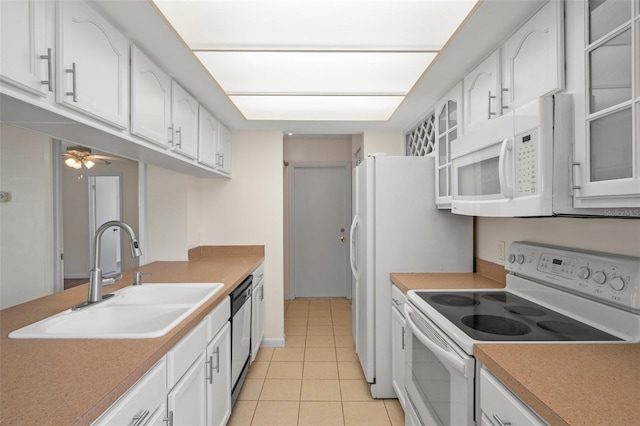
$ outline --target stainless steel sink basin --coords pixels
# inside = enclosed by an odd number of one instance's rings
[[[24,339],[40,338],[51,339],[61,338],[122,339],[147,338],[159,337],[167,333],[224,287],[222,283],[172,283],[170,284],[147,284],[127,287],[116,292],[112,298],[79,311],[68,310],[9,333],[9,338]]]

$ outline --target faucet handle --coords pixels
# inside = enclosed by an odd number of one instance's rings
[[[152,273],[138,271],[134,273],[134,280],[133,285],[141,285],[142,283],[142,276],[147,275],[152,275]]]
[[[119,281],[122,277],[122,273],[118,273],[120,274],[115,274],[113,275],[102,279],[102,285],[110,285],[114,284]]]

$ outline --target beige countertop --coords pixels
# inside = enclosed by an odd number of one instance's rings
[[[136,270],[154,274],[143,278],[146,283],[175,282],[221,282],[225,284],[221,291],[167,334],[159,338],[147,339],[9,339],[8,334],[12,331],[60,312],[86,300],[88,291],[87,284],[0,311],[0,424],[15,425],[81,425],[90,424],[131,386],[190,330],[196,325],[250,273],[264,260],[264,246],[246,246],[242,247],[206,247],[189,252],[190,261],[178,262],[156,262],[123,273],[123,280],[112,286],[104,287],[104,292],[108,293],[131,284]]]
[[[476,289],[499,288],[504,288],[506,284],[476,273],[392,273],[390,276],[392,282],[401,290],[405,293],[409,290],[426,289]]]
[[[640,412],[640,344],[549,344],[525,343],[521,344],[479,344],[474,347],[474,355],[514,393],[551,425],[637,425]]]

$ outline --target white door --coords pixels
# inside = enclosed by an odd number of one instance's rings
[[[206,349],[207,361],[206,366],[209,370],[207,374],[207,393],[206,397],[207,401],[207,425],[222,425],[226,424],[231,412],[231,335],[228,321],[225,325],[208,345]]]
[[[100,226],[106,222],[114,220],[121,220],[120,193],[120,176],[90,176],[88,178],[90,195],[89,199],[90,229],[90,249],[93,257],[93,243],[96,231]],[[119,227],[114,227],[105,231],[102,236],[100,250],[100,265],[103,275],[109,275],[121,272],[122,259],[121,258],[121,240],[120,236],[121,232]]]
[[[198,152],[198,122],[199,104],[191,95],[174,81],[172,81],[172,104],[173,140],[174,151],[190,158],[196,159]]]
[[[169,418],[173,417],[173,425],[206,425],[206,379],[207,375],[204,352],[194,361],[194,363],[168,394],[167,402],[168,401],[167,407],[169,414]]]
[[[351,274],[348,264],[349,247],[348,234],[351,216],[350,209],[351,200],[350,191],[350,169],[346,164],[328,165],[293,165],[291,188],[291,215],[290,219],[291,233],[291,274],[294,297],[347,297],[347,285],[351,284]]]
[[[499,77],[498,73],[499,67],[499,51],[496,51],[465,77],[463,82],[464,94],[464,113],[463,115],[465,132],[494,118],[500,115],[500,107],[498,91]]]

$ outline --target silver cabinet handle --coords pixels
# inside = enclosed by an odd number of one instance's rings
[[[495,414],[493,415],[494,421],[495,419],[499,426],[509,426],[512,424],[509,422],[503,422],[497,414]]]
[[[216,374],[219,374],[220,372],[220,348],[221,347],[217,346],[214,352],[216,355],[216,364],[215,371],[216,369]],[[211,376],[213,376],[213,366],[211,363],[211,368],[212,372]]]
[[[211,356],[205,361],[205,365],[207,366],[208,373],[208,377],[207,374],[205,371],[205,381],[208,381],[210,385],[211,383],[212,385],[212,356]]]
[[[173,426],[173,411],[169,411],[168,416],[163,418],[162,421],[168,424],[166,425],[168,426]]]
[[[402,327],[402,350],[406,349],[405,348],[405,327]]]
[[[138,426],[142,425],[147,416],[150,414],[149,410],[143,410],[145,411],[141,414],[136,415],[132,417],[132,420],[134,420],[133,426]]]
[[[72,64],[72,68],[70,69],[65,69],[65,72],[68,73],[72,74],[72,91],[70,92],[65,92],[66,96],[72,96],[73,102],[77,102],[77,92],[76,81],[77,69],[76,64],[74,61]]]
[[[46,55],[40,55],[40,59],[45,60],[47,60],[47,80],[40,81],[42,85],[47,85],[48,87],[48,91],[53,92],[52,66],[53,61],[52,60],[52,49],[48,47]]]
[[[509,91],[509,89],[507,88],[502,88],[501,91],[501,108],[503,112],[506,110],[510,109],[509,108],[504,101],[504,93]]]
[[[397,306],[400,307],[402,306],[402,304],[398,299],[392,298],[393,303]]]
[[[181,127],[177,127],[179,128],[175,131],[178,135],[178,138],[177,147],[181,149],[182,147],[182,136]]]
[[[263,301],[264,299],[264,284],[261,288],[260,299],[260,301]]]
[[[496,99],[496,96],[491,95],[491,91],[489,91],[488,94],[488,119],[491,119],[492,116],[496,115],[496,113],[491,111],[491,103],[492,99]]]
[[[172,145],[174,144],[174,127],[172,126],[170,126],[167,128],[171,135],[168,141],[169,144]]]
[[[582,186],[575,182],[577,181],[576,180],[576,176],[578,175],[576,172],[576,167],[581,167],[581,162],[577,162],[573,161],[571,165],[571,173],[572,189],[575,190],[580,190]]]

